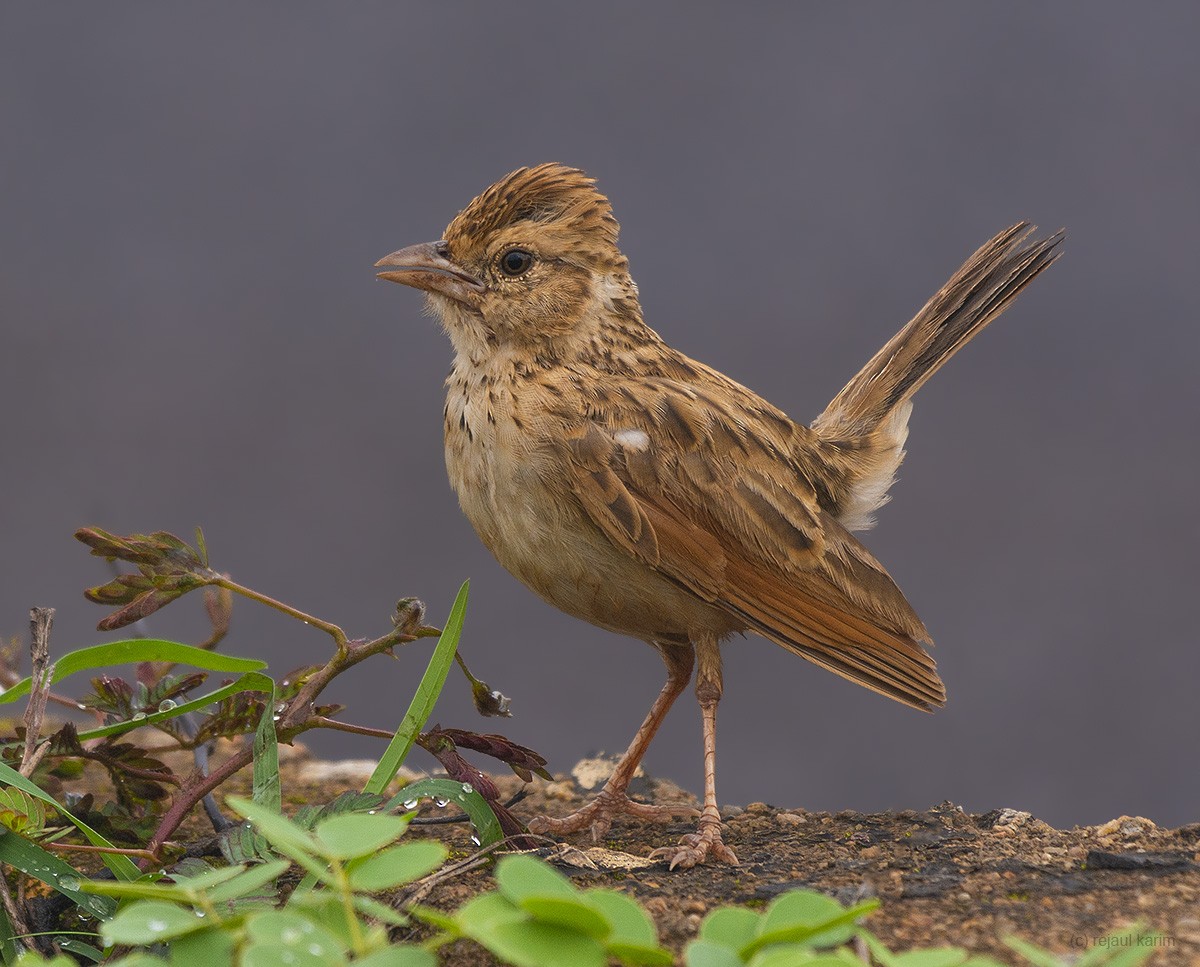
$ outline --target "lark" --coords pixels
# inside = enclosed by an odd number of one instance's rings
[[[912,396],[948,359],[1006,309],[1020,291],[1057,258],[1062,232],[1037,241],[1029,224],[1018,223],[985,242],[807,427],[728,377],[670,347],[644,320],[610,203],[584,172],[555,163],[514,171],[473,200],[449,225],[441,240],[400,249],[377,262],[380,278],[421,289],[454,346],[445,410],[445,456],[450,483],[475,531],[503,566],[546,601],[591,624],[644,641],[656,649],[666,665],[667,681],[606,785],[592,802],[566,817],[533,819],[533,832],[604,835],[618,814],[658,821],[698,812],[630,800],[627,787],[663,718],[693,677],[703,723],[704,800],[696,831],[651,854],[683,869],[707,861],[738,862],[723,838],[715,786],[716,714],[722,694],[721,643],[749,630],[846,679],[917,709],[932,710],[946,700],[925,626],[881,564],[851,533],[870,526],[902,462]]]

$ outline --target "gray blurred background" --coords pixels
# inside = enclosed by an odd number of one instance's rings
[[[896,498],[867,539],[931,627],[950,705],[926,717],[830,676],[756,637],[729,645],[718,754],[721,800],[825,809],[921,808],[948,798],[975,810],[1016,806],[1061,826],[1138,813],[1172,825],[1200,819],[1196,646],[1197,302],[1200,112],[1194,4],[798,5],[706,11],[702,5],[286,4],[7,5],[0,19],[0,467],[0,633],[24,636],[29,605],[57,606],[56,651],[96,643],[100,611],[79,593],[108,574],[70,535],[86,523],[123,532],[204,527],[214,564],[242,581],[366,636],[384,631],[395,598],[418,594],[440,624],[462,578],[474,581],[463,647],[478,672],[514,698],[515,719],[479,721],[457,676],[435,711],[442,724],[500,730],[542,751],[560,771],[591,750],[622,750],[663,679],[652,650],[557,614],[495,565],[459,513],[441,464],[441,407],[450,347],[411,291],[373,281],[372,262],[401,245],[433,239],[470,197],[516,166],[556,159],[588,169],[613,200],[649,322],[677,347],[723,370],[806,422],[987,236],[1022,217],[1069,230],[1065,257],[920,394]],[[351,721],[395,727],[430,650],[426,643],[359,668],[332,690]],[[278,673],[328,655],[326,638],[240,602],[226,651],[266,657]],[[702,775],[699,716],[690,692],[672,714],[646,760],[651,771],[697,789]],[[196,640],[205,629],[198,596],[153,617],[153,633]],[[382,743],[329,733],[311,738],[322,754],[378,755]]]

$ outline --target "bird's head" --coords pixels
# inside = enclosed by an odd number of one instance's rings
[[[543,349],[587,335],[611,315],[640,320],[636,289],[628,275],[627,261],[616,245],[619,228],[608,201],[584,172],[553,163],[514,171],[479,195],[449,223],[442,240],[402,248],[376,263],[379,278],[423,289],[460,354],[475,356],[501,347]]]

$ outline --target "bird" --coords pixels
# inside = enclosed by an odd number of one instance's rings
[[[996,234],[973,254],[902,329],[871,358],[810,425],[798,423],[748,388],[671,347],[645,321],[611,204],[584,171],[556,163],[518,168],[477,196],[450,222],[440,240],[403,247],[376,262],[377,278],[424,290],[427,308],[447,333],[454,353],[444,412],[445,459],[450,484],[479,538],[506,569],[550,604],[597,627],[642,640],[660,652],[667,682],[598,796],[566,817],[534,817],[530,831],[561,836],[588,830],[597,841],[621,814],[645,820],[697,819],[695,830],[650,854],[673,869],[739,861],[724,839],[716,791],[716,712],[723,692],[721,646],[733,636],[751,631],[844,678],[919,710],[931,711],[946,701],[924,624],[882,565],[852,533],[870,527],[903,458],[912,397],[945,362],[1007,308],[1020,291],[1060,256],[1063,231],[1038,240],[1035,227],[1022,221]],[[628,797],[629,783],[667,712],[692,679],[702,718],[704,790],[701,810],[639,802]]]

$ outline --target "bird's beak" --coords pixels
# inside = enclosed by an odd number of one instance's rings
[[[387,267],[386,271],[377,272],[378,278],[403,284],[448,297],[469,306],[477,306],[480,294],[487,290],[482,282],[449,259],[447,246],[444,241],[413,245],[389,254],[375,263],[375,268]]]

